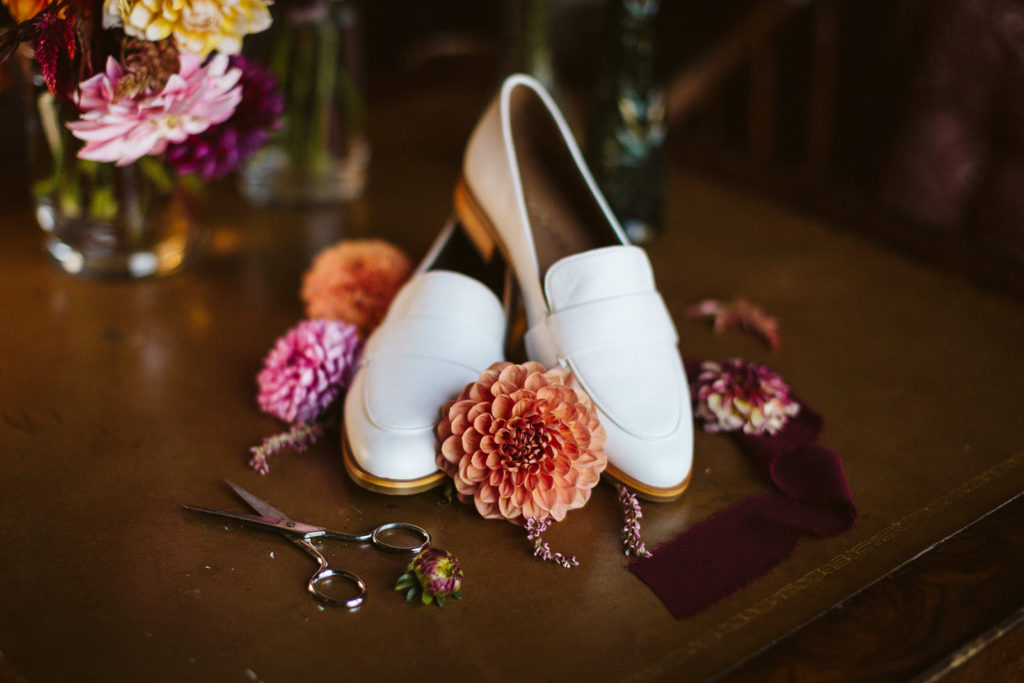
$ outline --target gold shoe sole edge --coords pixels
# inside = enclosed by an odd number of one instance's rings
[[[359,465],[352,454],[347,434],[342,436],[342,455],[346,470],[352,480],[362,488],[378,493],[393,495],[412,495],[430,490],[442,484],[446,476],[443,472],[439,471],[425,477],[411,480],[396,480],[379,477],[368,472]]]

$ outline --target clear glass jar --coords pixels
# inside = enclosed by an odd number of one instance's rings
[[[354,4],[341,0],[282,0],[275,4],[275,20],[264,41],[253,41],[259,56],[276,74],[285,98],[285,110],[281,128],[273,133],[269,142],[248,161],[239,180],[243,194],[258,204],[311,204],[343,202],[358,197],[364,190],[370,154],[362,78],[361,18]]]
[[[26,80],[28,160],[37,221],[45,233],[47,251],[65,272],[90,277],[143,278],[171,273],[181,267],[199,243],[199,234],[195,218],[196,196],[182,185],[172,172],[155,159],[145,157],[134,163],[124,166],[79,159],[76,155],[81,144],[64,125],[68,116],[75,115],[72,109],[48,92],[42,78],[25,59],[23,65]]]

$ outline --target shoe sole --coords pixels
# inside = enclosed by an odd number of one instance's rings
[[[679,498],[688,487],[692,476],[692,470],[679,485],[667,488],[654,487],[640,482],[627,475],[613,465],[608,464],[603,474],[608,478],[623,485],[635,493],[640,498],[650,502],[670,502]]]
[[[489,259],[497,247],[508,263],[512,262],[506,246],[499,237],[495,228],[466,182],[464,177],[460,176],[454,195],[454,206],[455,212],[465,231],[485,259]],[[642,483],[609,464],[603,474],[634,491],[639,497],[652,502],[670,502],[680,497],[689,485],[692,475],[692,469],[680,484],[670,487],[656,487]]]
[[[442,484],[446,476],[443,472],[439,471],[425,477],[411,480],[396,480],[379,477],[368,472],[360,466],[352,455],[347,433],[342,436],[342,452],[344,464],[347,472],[352,480],[361,487],[374,492],[392,495],[412,495],[430,490]]]

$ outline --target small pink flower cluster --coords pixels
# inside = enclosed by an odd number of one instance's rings
[[[641,529],[639,520],[643,517],[642,510],[636,495],[624,486],[616,482],[615,487],[618,492],[618,499],[623,510],[625,520],[621,535],[625,556],[646,557],[651,557],[652,553],[648,550],[640,535]]]
[[[525,527],[527,531],[527,538],[533,545],[534,550],[533,554],[542,560],[551,562],[567,569],[580,565],[575,556],[566,556],[559,552],[552,552],[549,545],[543,538],[543,534],[548,528],[552,521],[551,516],[543,519],[533,518],[526,520]]]
[[[704,421],[704,430],[708,432],[727,432],[740,430],[748,434],[760,435],[765,433],[773,435],[783,428],[789,418],[797,415],[801,407],[792,396],[789,387],[777,373],[767,367],[737,359],[730,359],[720,364],[705,360],[695,381],[696,417]]]

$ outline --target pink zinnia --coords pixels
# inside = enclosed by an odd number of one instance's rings
[[[357,330],[354,326],[339,321],[319,320],[308,320],[300,323],[279,339],[264,361],[264,367],[257,377],[259,392],[257,399],[261,409],[287,422],[311,422],[321,416],[347,385],[350,380],[361,346]]]
[[[199,57],[188,53],[181,53],[179,72],[171,76],[162,91],[117,99],[117,84],[126,73],[113,57],[108,57],[106,71],[95,75],[81,83],[77,103],[82,112],[81,120],[66,124],[74,135],[87,143],[77,154],[80,158],[126,165],[148,154],[159,154],[172,142],[179,142],[231,117],[242,96],[239,80],[242,70],[229,67],[228,56],[218,54],[204,67]]]

